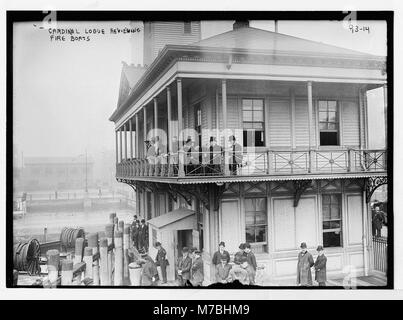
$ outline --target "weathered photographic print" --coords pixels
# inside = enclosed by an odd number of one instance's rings
[[[21,287],[55,288],[67,286],[86,287],[219,288],[390,288],[392,213],[388,191],[388,125],[387,20],[361,20],[359,12],[346,12],[341,19],[266,19],[199,19],[194,12],[189,20],[167,18],[162,14],[145,18],[135,13],[108,20],[105,12],[100,20],[69,20],[58,12],[38,13],[43,18],[12,22],[12,197],[13,211],[7,213],[12,231],[12,286]]]

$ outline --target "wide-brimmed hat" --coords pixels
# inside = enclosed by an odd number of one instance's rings
[[[307,244],[304,242],[302,242],[300,246],[301,249],[306,249],[307,248]]]
[[[225,242],[221,241],[219,244],[219,246],[221,246],[225,247]]]
[[[324,249],[322,245],[318,245],[317,249],[315,250],[319,251],[323,251],[323,249]]]

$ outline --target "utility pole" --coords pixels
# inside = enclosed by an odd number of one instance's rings
[[[85,155],[85,192],[88,193],[87,177],[87,150],[86,148]]]

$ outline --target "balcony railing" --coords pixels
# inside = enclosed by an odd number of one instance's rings
[[[217,177],[238,176],[290,175],[348,173],[352,172],[386,172],[387,167],[386,150],[360,150],[356,149],[334,150],[321,150],[298,150],[250,152],[239,153],[235,162],[232,152],[226,152],[212,156],[208,153],[194,152],[186,156],[184,152],[145,159],[130,159],[124,160],[116,166],[116,178],[157,177],[206,177],[213,176]]]

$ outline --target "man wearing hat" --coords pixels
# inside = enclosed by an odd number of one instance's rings
[[[315,280],[318,282],[319,286],[326,286],[326,268],[327,258],[324,254],[324,250],[322,244],[317,247],[318,256],[316,259],[314,266],[315,270]]]
[[[201,255],[201,251],[197,250],[194,253],[194,260],[192,264],[191,272],[192,276],[191,278],[191,282],[193,286],[201,286],[203,282],[204,278],[204,274],[203,261]]]
[[[210,175],[217,175],[221,173],[220,167],[222,160],[222,148],[218,145],[215,137],[210,137],[209,144],[205,150],[204,155],[203,153],[204,158],[203,160],[204,164],[207,164],[207,171],[206,173]]]
[[[255,277],[256,273],[257,265],[256,259],[254,254],[251,250],[251,246],[249,243],[245,243],[245,246],[244,253],[246,257],[248,264],[248,269],[250,284],[254,285],[255,283]]]
[[[149,226],[145,225],[145,219],[142,219],[141,222],[139,230],[139,236],[138,234],[139,240],[139,249],[145,248],[143,249],[146,251],[148,251],[148,227]]]
[[[132,237],[133,245],[138,251],[139,247],[139,236],[140,226],[140,222],[137,218],[137,215],[135,215],[131,227],[132,233]]]
[[[144,286],[153,286],[157,284],[158,278],[158,273],[157,268],[151,257],[146,253],[142,253],[141,255],[141,259],[145,261],[145,262],[142,268],[141,275],[141,285]]]
[[[185,286],[188,279],[189,281],[190,279],[190,272],[192,265],[192,261],[190,257],[188,255],[189,251],[189,247],[183,247],[182,252],[182,257],[178,257],[177,269],[178,281],[180,286]]]
[[[300,246],[301,250],[298,256],[297,273],[297,285],[304,286],[311,286],[312,284],[312,279],[311,268],[314,264],[313,258],[311,254],[307,251],[307,246],[305,242],[303,242]]]
[[[242,149],[241,145],[236,142],[236,139],[234,135],[231,135],[229,138],[230,145],[229,156],[229,169],[231,174],[233,175],[237,175],[237,167],[242,164],[243,155],[242,153]]]
[[[176,175],[178,172],[179,156],[178,152],[179,148],[179,144],[177,136],[173,136],[172,141],[170,146],[171,148],[169,151],[169,175]]]
[[[157,255],[155,260],[156,262],[157,268],[159,265],[161,269],[162,279],[162,284],[168,283],[167,282],[167,274],[166,269],[169,264],[167,259],[166,258],[166,251],[162,246],[160,242],[156,242],[155,245],[156,249],[158,250]]]
[[[219,244],[219,250],[215,252],[212,259],[212,263],[216,266],[220,265],[223,258],[228,264],[230,261],[230,256],[228,252],[228,251],[225,250],[225,242],[221,241]]]
[[[147,154],[146,159],[147,159],[149,164],[149,168],[148,175],[153,175],[156,161],[156,154],[155,143],[155,139],[153,136],[150,140],[149,145],[147,150]]]

